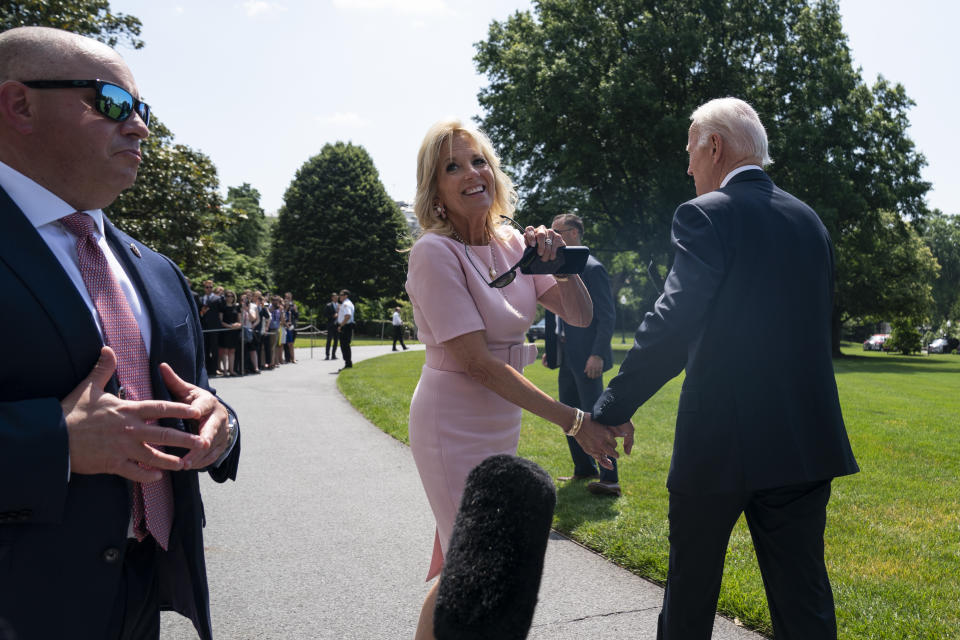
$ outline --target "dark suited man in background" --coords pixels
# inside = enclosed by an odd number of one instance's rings
[[[590,412],[603,390],[602,374],[612,367],[611,341],[615,323],[615,306],[608,274],[601,262],[591,255],[580,275],[593,301],[593,319],[589,327],[581,328],[557,321],[555,314],[546,311],[545,352],[542,361],[545,367],[558,368],[558,399],[565,404]],[[612,459],[613,469],[598,468],[594,459],[584,451],[574,438],[567,436],[567,442],[574,465],[573,476],[558,478],[561,480],[599,478],[586,486],[594,495],[621,496],[618,478],[617,459]],[[584,227],[581,217],[572,214],[560,214],[552,220],[552,229],[560,235],[568,246],[582,246]]]
[[[836,639],[834,603],[825,564],[823,538],[832,478],[858,472],[842,419],[831,358],[831,316],[834,281],[834,258],[829,234],[812,208],[776,187],[760,166],[769,162],[766,133],[755,111],[741,99],[725,98],[706,103],[692,114],[687,150],[698,197],[678,207],[671,226],[675,257],[661,296],[636,333],[634,347],[596,405],[592,418],[609,426],[622,424],[665,383],[685,369],[669,476],[670,552],[668,578],[657,636],[664,639],[707,640],[711,635],[728,537],[741,512],[746,515],[764,582],[776,639]],[[628,425],[623,448],[629,452],[633,437]],[[776,352],[758,347],[775,341],[782,346]]]
[[[201,326],[204,331],[205,359],[205,364],[208,375],[216,375],[219,364],[219,330],[223,328],[219,317],[224,303],[223,297],[214,293],[214,285],[212,280],[206,280],[203,284],[203,293],[200,297],[199,304],[199,311]]]
[[[326,342],[325,360],[336,359],[336,353],[339,340],[339,335],[337,319],[339,310],[339,295],[335,292],[331,294],[331,300],[324,306],[324,315],[326,322],[327,337]]]
[[[97,41],[54,29],[27,27],[0,33],[0,288],[15,314],[0,314],[0,331],[13,336],[30,317],[31,341],[11,344],[0,366],[0,617],[18,638],[158,639],[161,607],[190,617],[203,640],[212,637],[202,535],[203,515],[197,472],[205,469],[217,482],[235,478],[240,448],[237,420],[207,387],[202,336],[197,312],[184,276],[172,262],[114,228],[101,211],[135,181],[140,161],[140,142],[148,136],[149,112],[124,61],[113,50]]]

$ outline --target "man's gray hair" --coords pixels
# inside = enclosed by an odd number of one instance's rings
[[[773,163],[768,153],[768,143],[765,130],[755,110],[743,100],[732,97],[713,99],[697,108],[690,117],[697,134],[697,146],[704,146],[708,141],[711,134],[718,134],[735,153],[757,161],[763,166]]]
[[[581,240],[582,240],[584,233],[584,227],[582,219],[578,215],[571,213],[562,213],[554,217],[551,224],[558,222],[574,228],[578,233]]]

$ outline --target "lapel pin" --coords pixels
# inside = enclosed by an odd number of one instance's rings
[[[140,250],[136,247],[134,243],[131,242],[129,246],[129,247],[133,253],[137,258],[142,258]]]

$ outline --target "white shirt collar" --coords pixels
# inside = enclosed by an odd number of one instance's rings
[[[751,164],[738,167],[729,172],[724,178],[720,184],[720,188],[725,187],[732,178],[738,174],[750,170],[763,170],[760,166]]]
[[[35,228],[48,224],[55,223],[61,218],[76,212],[74,208],[44,187],[0,161],[0,185],[20,209]],[[101,236],[104,231],[103,211],[98,209],[84,212],[92,217]]]

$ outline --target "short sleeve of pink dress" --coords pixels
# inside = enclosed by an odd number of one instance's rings
[[[426,362],[410,405],[409,443],[431,507],[438,523],[428,580],[439,574],[468,472],[487,457],[498,454],[516,455],[522,410],[468,377],[443,347],[443,342],[467,333],[484,330],[489,351],[520,371],[536,358],[536,347],[524,343],[524,335],[534,318],[538,298],[556,283],[553,277],[518,274],[514,282],[500,290],[487,285],[490,268],[500,274],[518,261],[524,249],[522,237],[516,232],[506,242],[467,247],[439,234],[425,234],[415,244],[410,255],[406,288],[412,303],[419,340],[427,346]]]

